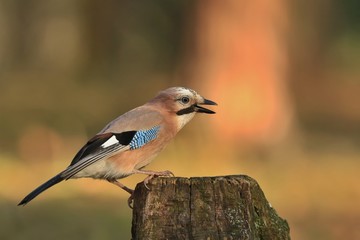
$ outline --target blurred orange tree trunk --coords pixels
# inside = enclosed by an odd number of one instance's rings
[[[198,89],[215,99],[219,104],[217,110],[218,114],[215,119],[215,129],[227,140],[238,143],[267,144],[281,140],[286,134],[291,124],[292,112],[287,93],[286,75],[287,71],[287,48],[286,44],[287,12],[286,0],[255,0],[251,1],[239,0],[210,0],[208,1],[198,1],[194,16],[195,47],[190,53],[191,78]]]

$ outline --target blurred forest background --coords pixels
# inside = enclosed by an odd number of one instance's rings
[[[290,223],[292,239],[360,239],[360,190],[359,186],[360,148],[360,2],[353,0],[286,1],[282,0],[211,0],[107,1],[85,0],[0,0],[0,233],[0,239],[130,239],[131,211],[127,206],[127,194],[106,182],[87,179],[64,182],[49,190],[25,207],[15,206],[30,191],[66,167],[79,148],[111,119],[147,101],[159,91],[170,86],[185,86],[193,88],[206,97],[219,103],[216,115],[208,116],[200,115],[184,128],[175,141],[147,168],[154,170],[171,170],[178,176],[197,176],[245,174],[255,178],[278,213]],[[146,176],[132,176],[121,181],[132,188]]]

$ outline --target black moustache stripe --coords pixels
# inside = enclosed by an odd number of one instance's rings
[[[176,112],[176,114],[180,116],[181,115],[192,113],[195,111],[195,105],[191,105],[190,107],[182,109]]]

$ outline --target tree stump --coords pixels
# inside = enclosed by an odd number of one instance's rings
[[[166,178],[155,178],[148,184],[149,190],[141,182],[136,186],[134,197],[134,203],[132,227],[132,240],[158,240],[167,239],[171,240],[182,239],[231,240],[255,239],[268,240],[285,240],[290,239],[289,232],[289,227],[285,219],[280,218],[265,198],[264,194],[256,181],[248,176],[238,175],[234,176],[180,178],[176,177]]]

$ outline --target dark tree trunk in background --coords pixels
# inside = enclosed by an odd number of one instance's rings
[[[156,178],[148,184],[150,191],[146,189],[142,182],[137,185],[135,191],[132,230],[132,236],[133,240],[142,239],[231,239],[237,240],[244,239],[260,239],[264,240],[289,239],[289,227],[286,221],[278,216],[276,212],[267,201],[261,189],[255,180],[247,176],[233,176],[186,178]]]

